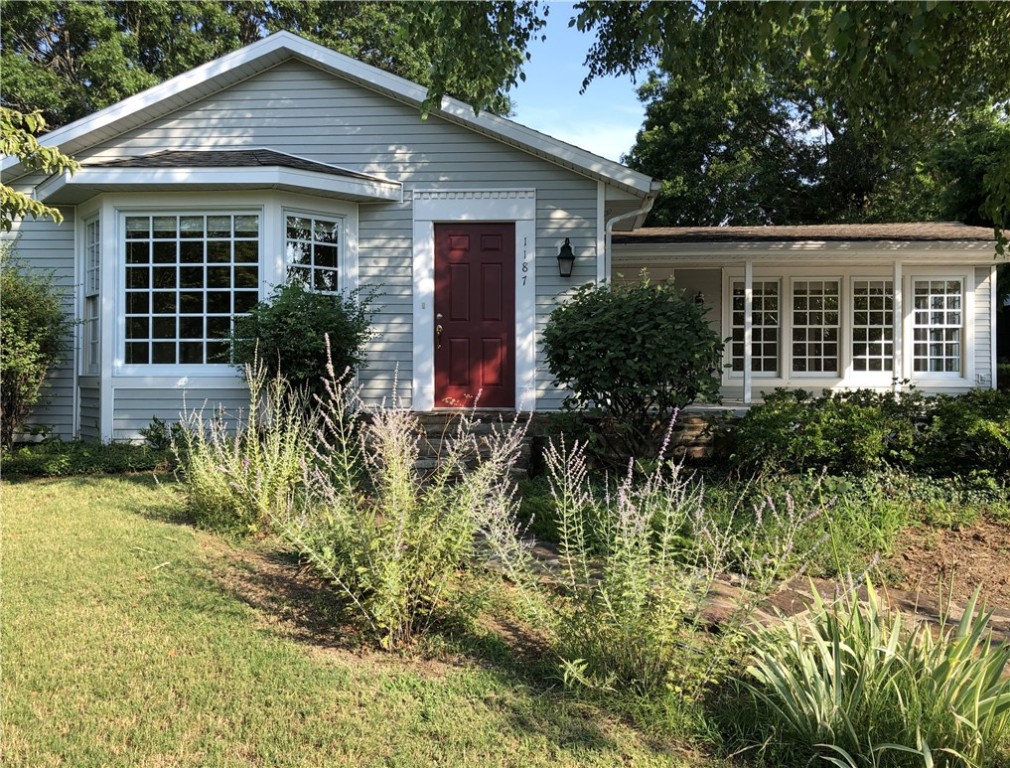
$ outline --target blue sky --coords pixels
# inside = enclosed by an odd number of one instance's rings
[[[619,160],[633,145],[636,133],[643,122],[644,110],[637,98],[636,87],[629,77],[599,79],[592,82],[583,96],[578,93],[586,71],[583,62],[593,37],[566,26],[572,15],[572,3],[551,1],[545,42],[534,41],[529,48],[533,58],[525,65],[526,81],[511,92],[515,113],[512,120],[612,160]]]

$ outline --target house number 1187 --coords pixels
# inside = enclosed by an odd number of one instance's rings
[[[523,246],[523,258],[521,266],[522,278],[522,284],[524,287],[527,283],[529,268],[527,249],[527,238],[524,237]]]

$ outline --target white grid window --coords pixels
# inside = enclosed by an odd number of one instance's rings
[[[99,339],[100,329],[99,306],[101,253],[99,220],[95,218],[85,223],[84,256],[84,371],[88,373],[97,373],[100,365],[99,356]]]
[[[840,305],[840,280],[798,280],[793,282],[792,303],[792,371],[800,373],[824,373],[837,374],[839,367]]]
[[[319,293],[336,293],[339,289],[339,257],[341,221],[307,215],[287,215],[286,220],[286,234],[285,249],[288,266],[288,277]]]
[[[778,280],[753,281],[752,348],[752,372],[776,374],[778,372],[780,311],[780,289]],[[745,294],[744,282],[734,280],[732,290],[732,335],[731,350],[733,371],[741,373],[744,369],[744,340]]]
[[[852,331],[852,369],[858,372],[893,372],[894,363],[894,293],[892,280],[855,279],[852,283],[853,322]]]
[[[228,363],[229,344],[227,340],[235,316],[247,313],[259,298],[260,223],[258,214],[129,215],[125,217],[125,299],[126,319],[125,362],[131,365]]]
[[[914,316],[913,323],[913,368],[916,373],[957,373],[961,372],[963,314],[962,307],[963,284],[960,279],[943,279],[923,280],[915,279],[913,287]]]

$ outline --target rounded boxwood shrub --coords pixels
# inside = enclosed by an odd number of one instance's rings
[[[310,392],[322,394],[329,353],[336,376],[342,376],[346,370],[351,376],[364,361],[363,347],[368,336],[370,315],[368,302],[353,294],[349,296],[314,293],[298,282],[290,282],[276,288],[269,298],[256,304],[247,316],[237,319],[232,337],[232,359],[236,365],[245,366],[258,360],[265,368],[269,378],[282,374],[293,387],[306,387]]]
[[[574,409],[600,408],[604,416],[603,431],[613,454],[643,457],[655,449],[657,436],[661,436],[676,411],[702,397],[710,401],[718,400],[723,343],[706,319],[707,308],[695,303],[670,283],[651,283],[646,280],[630,285],[583,286],[553,311],[542,336],[547,363],[556,383],[571,390],[565,404]]]

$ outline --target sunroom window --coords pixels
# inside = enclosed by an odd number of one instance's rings
[[[779,282],[775,280],[753,281],[752,346],[752,371],[773,374],[778,373],[780,312],[780,295]],[[745,303],[745,289],[743,281],[734,281],[732,291],[732,371],[739,372],[744,371]]]
[[[234,317],[247,313],[259,297],[260,219],[255,213],[232,213],[125,215],[125,363],[131,365],[228,363],[228,338]]]
[[[339,259],[341,220],[307,215],[287,215],[286,220],[286,237],[285,248],[289,278],[318,293],[336,293],[339,289]]]
[[[963,316],[962,305],[963,286],[961,279],[915,279],[913,289],[914,314],[913,323],[913,370],[917,373],[961,373]]]
[[[840,322],[840,296],[838,280],[798,280],[793,282],[792,305],[792,371],[800,373],[823,373],[838,374]]]
[[[894,293],[892,280],[879,279],[855,279],[852,284],[853,319],[852,336],[852,369],[858,372],[892,372],[894,365]]]

